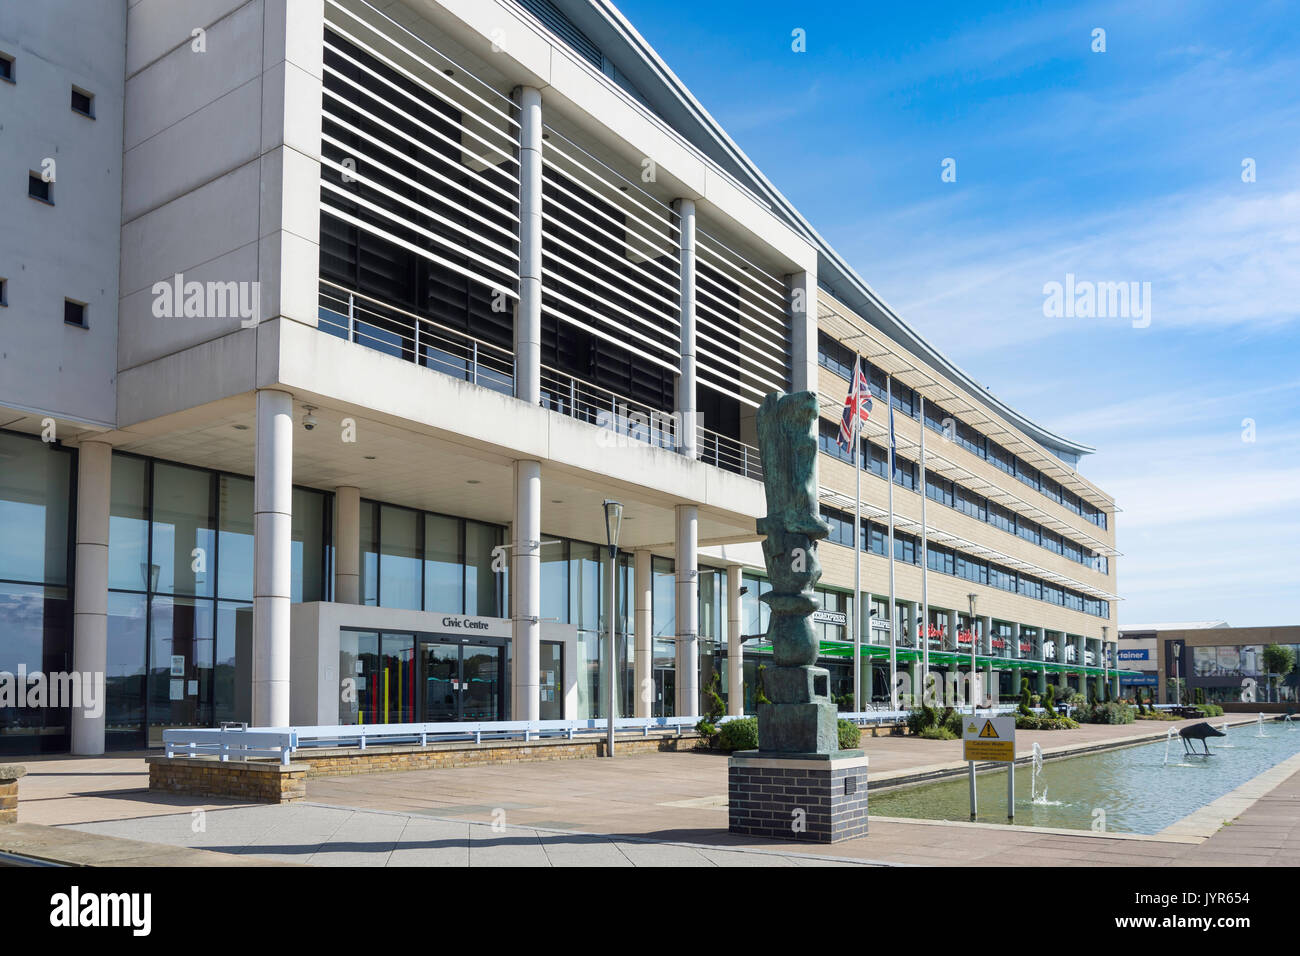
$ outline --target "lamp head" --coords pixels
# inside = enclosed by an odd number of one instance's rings
[[[610,499],[604,499],[603,506],[607,538],[607,544],[612,548],[617,548],[618,544],[622,518],[623,506],[620,502]]]

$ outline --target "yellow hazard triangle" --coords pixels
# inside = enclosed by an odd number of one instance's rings
[[[1000,739],[991,722],[992,721],[986,721],[984,727],[980,732],[978,736],[981,738],[996,738]]]

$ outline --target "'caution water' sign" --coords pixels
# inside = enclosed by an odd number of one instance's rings
[[[965,718],[963,730],[964,759],[968,761],[987,762],[1015,762],[1015,719],[1013,715],[992,717],[977,716]]]

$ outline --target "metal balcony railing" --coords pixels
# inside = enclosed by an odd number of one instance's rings
[[[320,280],[318,326],[324,332],[434,370],[509,395],[514,393],[514,357],[510,350],[324,279]],[[541,366],[541,406],[610,431],[614,442],[630,440],[674,450],[680,447],[679,420],[674,413],[652,407],[548,366]],[[761,460],[757,449],[735,439],[701,427],[698,432],[698,459],[744,476],[762,480]]]
[[[514,357],[511,351],[411,312],[394,307],[326,280],[320,280],[318,324],[322,331],[443,373],[509,395],[514,393]]]
[[[713,465],[755,480],[762,480],[763,476],[761,458],[758,449],[739,440],[705,428],[699,428],[697,432],[698,450],[698,458]]]

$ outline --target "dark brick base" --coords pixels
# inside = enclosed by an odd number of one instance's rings
[[[832,843],[864,836],[868,833],[867,800],[867,758],[859,751],[842,751],[830,757],[814,755],[810,757],[764,756],[757,751],[744,751],[730,757],[728,797],[730,832],[788,841]]]

